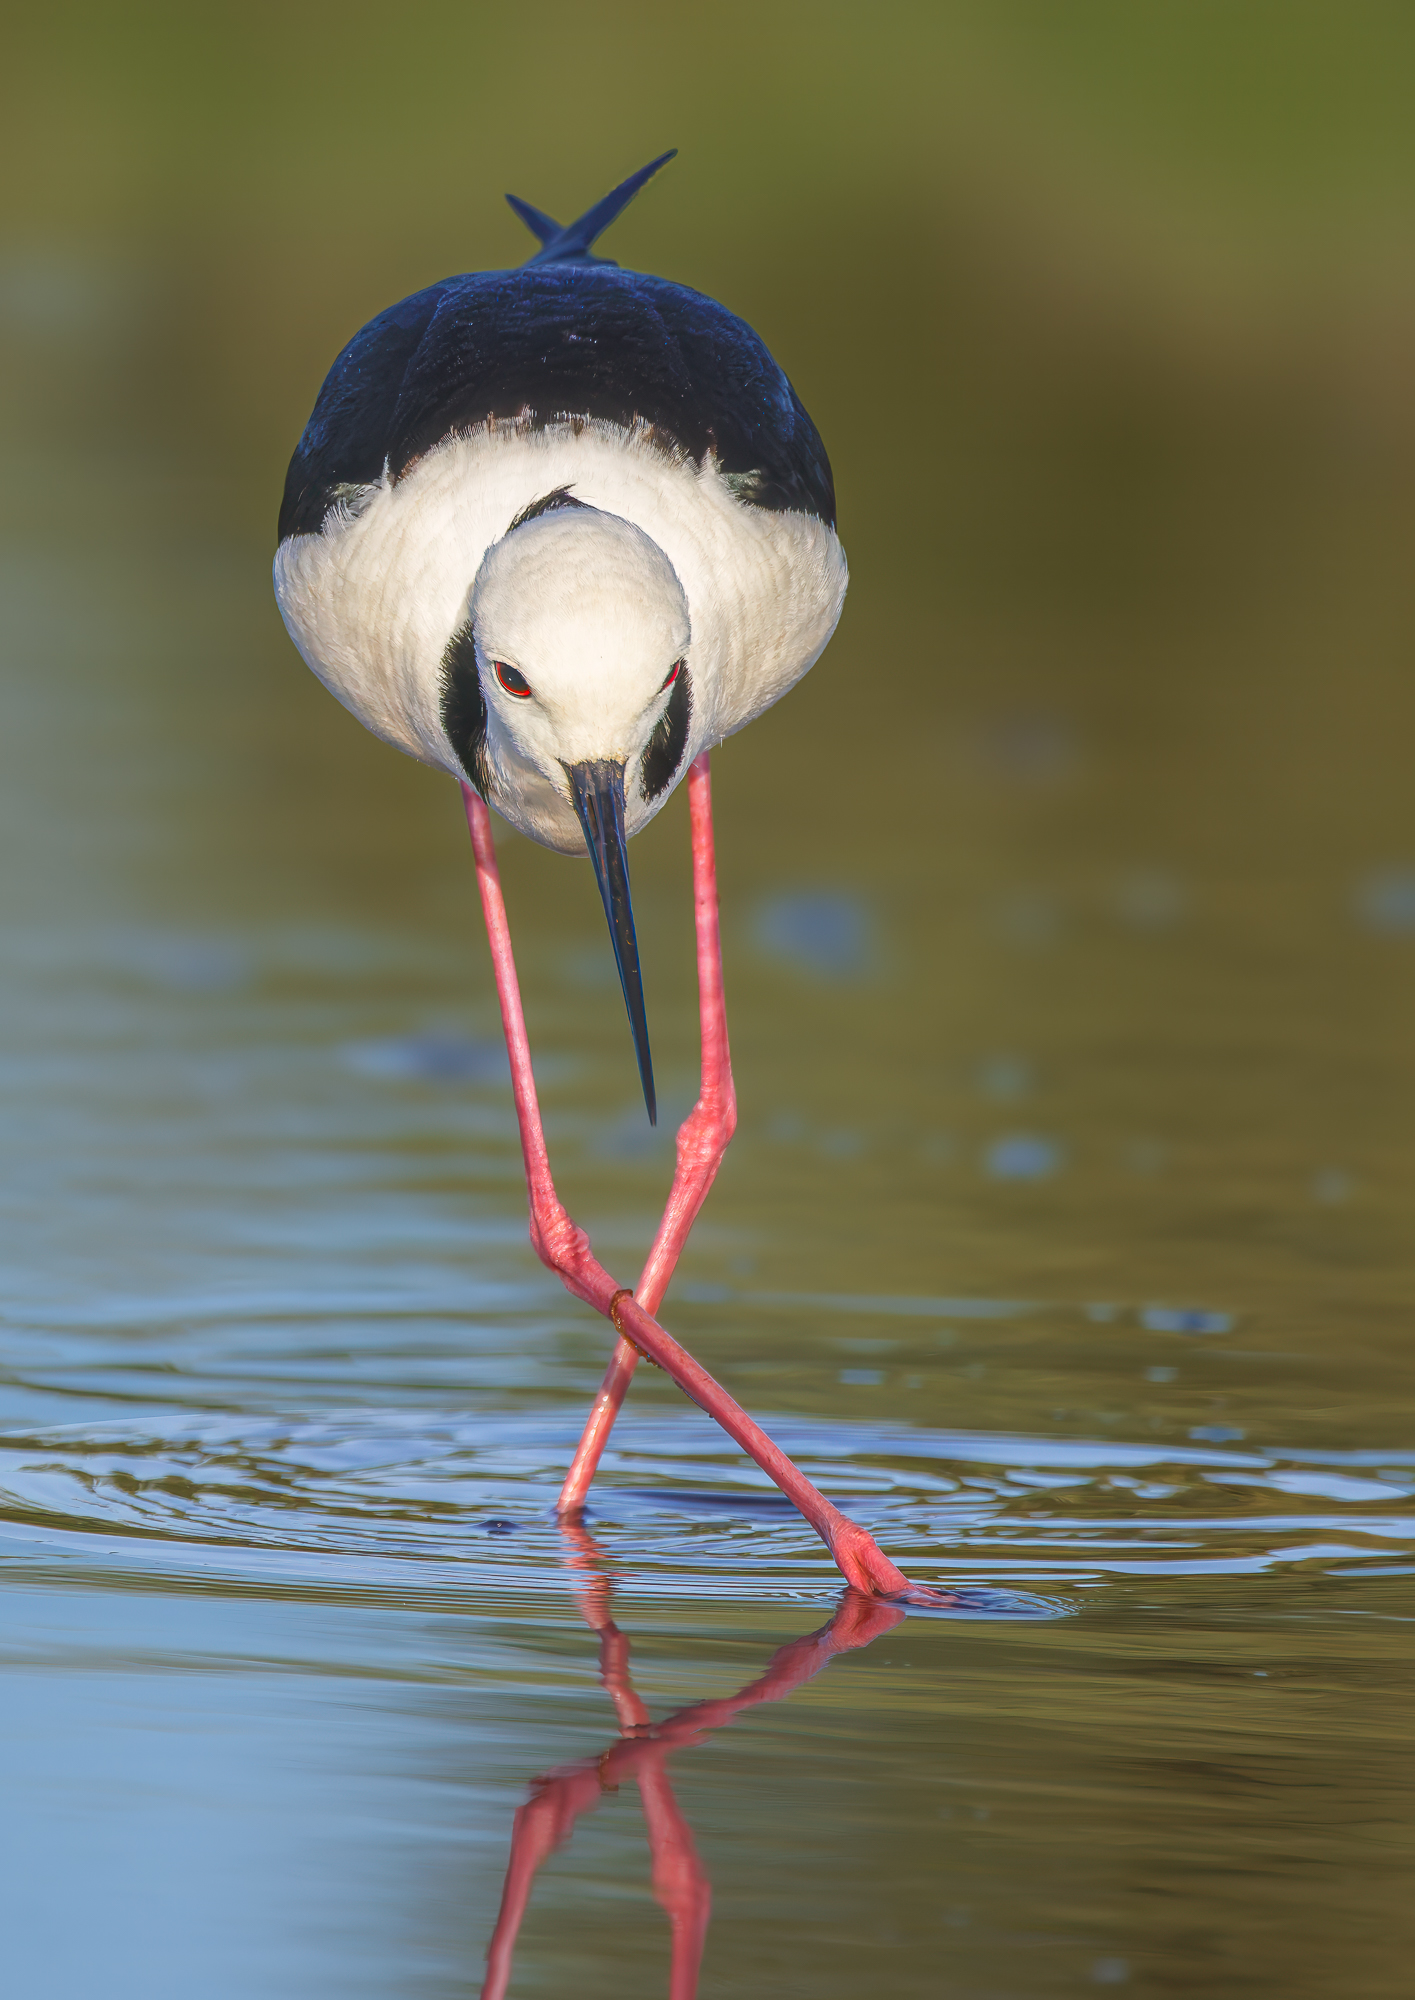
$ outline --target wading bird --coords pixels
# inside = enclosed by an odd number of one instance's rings
[[[838,622],[847,583],[826,449],[788,380],[753,330],[708,296],[594,256],[592,244],[672,153],[641,169],[569,226],[508,195],[541,246],[521,268],[450,277],[389,308],[357,333],[333,364],[290,465],[280,517],[274,588],[288,630],[313,672],[376,735],[456,779],[463,790],[510,1060],[528,1186],[532,1245],[570,1291],[610,1318],[620,1337],[560,1498],[561,1518],[576,1518],[639,1357],[653,1359],[766,1470],[821,1535],[849,1582],[869,1593],[944,1601],[902,1575],[864,1530],[834,1508],[653,1317],[736,1124],[719,946],[708,751],[783,695],[815,662]],[[655,814],[686,773],[689,786],[702,1035],[702,1094],[678,1134],[677,1172],[638,1287],[617,1286],[555,1195],[543,1136],[487,807],[546,847],[590,856],[608,921],[649,1118],[657,1115],[625,845]]]

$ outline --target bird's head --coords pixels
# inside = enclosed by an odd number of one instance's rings
[[[487,552],[472,588],[468,619],[486,724],[479,760],[498,810],[542,839],[572,809],[593,863],[612,937],[650,1117],[655,1117],[654,1090],[627,868],[626,815],[641,824],[676,773],[686,748],[691,707],[689,605],[673,565],[649,535],[622,518],[572,502],[520,522]]]
[[[515,527],[488,550],[473,585],[469,613],[487,719],[487,753],[492,770],[524,778],[530,766],[564,799],[568,772],[579,766],[611,761],[621,767],[628,796],[643,794],[641,763],[673,695],[691,637],[687,599],[671,562],[650,536],[624,519],[584,505],[563,505]]]

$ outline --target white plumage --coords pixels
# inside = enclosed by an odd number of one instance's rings
[[[625,830],[632,835],[653,817],[695,755],[740,729],[790,688],[818,658],[840,617],[847,581],[846,559],[834,529],[810,513],[766,510],[736,497],[741,480],[657,442],[648,428],[581,419],[545,425],[502,420],[447,438],[400,477],[348,490],[318,532],[287,537],[275,558],[275,588],[283,618],[305,661],[341,702],[382,739],[461,780],[467,775],[443,724],[444,656],[453,635],[471,619],[487,704],[488,801],[521,832],[564,853],[586,853],[563,766],[598,758],[626,761]],[[647,801],[636,776],[638,757],[663,711],[663,678],[680,656],[691,671],[693,701],[686,754],[660,796]],[[531,683],[532,701],[515,703],[498,689],[490,666],[505,658]],[[510,526],[543,496],[563,487],[583,506]]]

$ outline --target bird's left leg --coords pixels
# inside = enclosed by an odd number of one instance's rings
[[[648,1313],[656,1312],[736,1126],[737,1114],[725,1012],[708,752],[703,752],[690,766],[687,782],[690,814],[700,1012],[701,1060],[700,1096],[678,1132],[676,1173],[659,1227],[633,1296]],[[641,1353],[623,1334],[619,1335],[559,1497],[558,1511],[563,1521],[578,1518]]]
[[[867,1531],[831,1504],[742,1408],[594,1257],[587,1236],[570,1218],[555,1193],[546,1152],[488,810],[474,790],[463,787],[508,1050],[528,1186],[531,1241],[542,1261],[557,1272],[568,1289],[611,1320],[617,1333],[667,1372],[686,1395],[715,1420],[787,1495],[824,1542],[848,1582],[866,1594],[898,1597],[924,1605],[949,1601],[941,1593],[914,1584],[884,1555]]]

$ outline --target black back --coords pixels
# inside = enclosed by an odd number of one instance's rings
[[[771,511],[801,510],[834,525],[835,499],[829,462],[820,437],[785,375],[752,329],[712,299],[669,281],[586,260],[549,262],[450,278],[387,309],[355,336],[332,367],[290,465],[279,522],[279,538],[317,532],[342,497],[389,474],[395,481],[445,439],[493,419],[524,419],[537,428],[575,417],[651,425],[660,444],[702,461],[713,451],[723,472],[740,478],[739,499]]]

